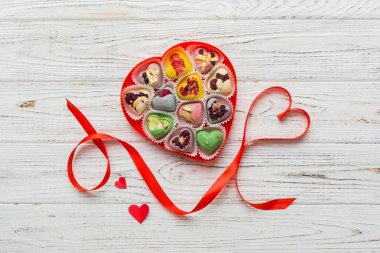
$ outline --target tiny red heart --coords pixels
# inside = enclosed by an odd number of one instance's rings
[[[139,207],[136,205],[131,205],[128,210],[132,217],[141,224],[146,218],[149,212],[149,206],[145,204],[144,204]]]
[[[125,189],[127,188],[126,181],[125,177],[120,177],[118,181],[115,181],[115,185],[116,187],[121,189]]]

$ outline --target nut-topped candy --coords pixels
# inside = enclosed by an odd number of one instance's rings
[[[124,97],[125,103],[128,108],[130,108],[129,110],[138,115],[140,115],[145,112],[150,102],[151,96],[152,96],[151,92],[147,89],[143,88],[138,88],[126,92]]]
[[[140,72],[137,79],[138,79],[139,83],[143,84],[150,85],[157,87],[161,86],[163,81],[162,74],[161,66],[157,63],[152,63],[148,65],[146,69]]]
[[[206,50],[202,48],[201,48],[197,50],[196,49],[195,58],[196,66],[200,73],[205,74],[207,74],[215,65],[219,60],[219,57],[217,53],[215,52],[209,52]]]
[[[159,113],[151,113],[146,119],[146,121],[147,129],[154,139],[159,140],[165,137],[173,128],[174,122],[171,116]]]
[[[204,116],[203,111],[204,111],[202,102],[196,101],[198,102],[194,102],[186,103],[180,106],[178,110],[178,116],[180,120],[189,124],[196,128],[202,125]]]
[[[216,69],[210,76],[207,81],[207,89],[210,91],[224,95],[228,96],[232,93],[233,89],[233,80],[231,79],[231,75],[228,70],[224,67],[221,66]]]

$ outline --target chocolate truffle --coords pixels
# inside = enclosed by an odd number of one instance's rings
[[[151,113],[147,118],[145,123],[147,129],[154,139],[159,140],[165,137],[173,128],[174,123],[173,118],[169,116],[164,114],[156,113]]]
[[[126,92],[125,95],[124,100],[126,105],[129,110],[138,115],[140,115],[145,112],[150,102],[151,96],[152,96],[151,92],[147,89],[143,88],[138,88],[136,89],[130,89],[132,90]]]
[[[224,67],[219,67],[211,74],[207,80],[206,85],[208,90],[212,92],[218,93],[227,96],[231,94],[233,90],[233,82],[232,77],[228,70]]]
[[[196,140],[200,150],[208,155],[212,155],[214,153],[219,149],[223,142],[223,134],[221,130],[212,128],[210,129],[206,129],[198,131],[196,135]]]
[[[151,85],[155,87],[158,87],[162,85],[163,80],[161,66],[157,63],[152,63],[148,65],[146,69],[140,72],[137,79],[138,79],[138,82],[142,84]]]
[[[196,128],[200,126],[203,122],[204,115],[203,112],[204,111],[202,103],[197,101],[198,102],[192,102],[183,104],[179,107],[178,112],[178,116],[180,120],[192,125],[192,126]]]
[[[218,54],[214,52],[209,52],[202,48],[197,50],[196,49],[195,57],[196,67],[199,71],[199,72],[203,74],[207,74],[215,65],[219,60]]]
[[[192,130],[190,128],[186,127],[182,127],[178,128],[170,135],[168,143],[169,147],[173,150],[186,153],[191,153],[193,152],[195,147],[194,134]]]
[[[153,98],[152,103],[152,107],[157,110],[167,111],[170,112],[174,112],[176,109],[176,101],[172,88],[168,87],[165,87],[165,88],[157,92]]]
[[[232,112],[232,110],[229,103],[228,102],[225,98],[219,97],[215,96],[217,97],[212,97],[207,100],[206,105],[207,115],[207,119],[211,124],[215,124],[220,123],[226,120],[231,116]]]

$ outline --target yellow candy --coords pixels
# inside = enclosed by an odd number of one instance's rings
[[[176,78],[191,71],[192,70],[192,66],[189,58],[186,54],[186,53],[179,49],[178,49],[166,55],[164,61],[166,68],[166,75],[170,78]]]
[[[180,99],[199,99],[203,97],[204,96],[204,92],[202,82],[202,80],[200,76],[196,74],[191,74],[180,81],[177,86],[177,94]]]

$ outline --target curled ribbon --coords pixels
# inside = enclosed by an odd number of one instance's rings
[[[291,108],[292,100],[290,93],[284,88],[276,86],[267,89],[262,92],[252,101],[245,120],[242,143],[238,152],[232,162],[206,192],[194,208],[190,211],[185,211],[177,207],[166,194],[137,150],[127,142],[104,133],[98,133],[84,115],[67,99],[67,107],[81,125],[88,135],[78,143],[69,156],[67,165],[68,175],[70,181],[74,187],[81,191],[89,191],[99,189],[107,183],[111,173],[111,167],[106,147],[103,140],[114,140],[120,143],[126,149],[135,165],[148,187],[160,203],[171,212],[178,215],[187,215],[201,210],[211,203],[217,196],[231,178],[237,174],[240,162],[246,148],[259,141],[282,141],[299,139],[305,135],[309,129],[310,125],[310,117],[305,110],[297,108]],[[307,125],[302,133],[294,137],[274,138],[262,138],[246,141],[246,130],[249,119],[249,113],[251,112],[260,97],[273,90],[278,90],[284,93],[288,98],[288,106],[283,112],[277,115],[279,120],[284,119],[289,113],[294,112],[299,113],[305,117],[307,121]],[[76,179],[73,170],[73,161],[77,148],[82,144],[90,140],[94,142],[107,160],[107,167],[103,178],[99,184],[91,189],[87,189],[81,186]],[[285,209],[294,202],[296,198],[291,198],[275,199],[262,203],[251,203],[243,197],[239,189],[237,177],[235,177],[235,183],[239,196],[249,205],[257,209],[266,210],[272,210]]]

